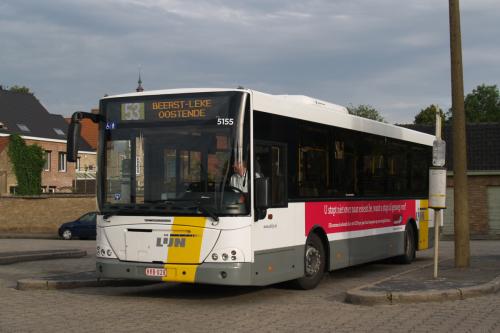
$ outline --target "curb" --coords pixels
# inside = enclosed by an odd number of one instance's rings
[[[20,262],[42,260],[56,259],[65,258],[79,258],[87,256],[87,252],[85,250],[71,249],[69,250],[56,250],[36,251],[18,252],[0,253],[0,265],[5,265]]]
[[[367,291],[362,289],[374,286],[381,281],[371,284],[369,284],[347,291],[345,301],[352,304],[361,305],[399,304],[408,303],[428,302],[462,300],[469,298],[477,297],[495,293],[500,290],[500,275],[490,282],[474,286],[461,288],[455,288],[440,290],[434,290],[403,292],[389,292],[391,291],[381,292]]]
[[[21,290],[47,290],[68,289],[72,289],[90,287],[104,287],[111,286],[115,287],[128,286],[141,286],[147,284],[153,284],[152,282],[118,279],[98,279],[95,275],[96,271],[92,271],[88,272],[84,272],[41,278],[31,278],[18,280],[17,283],[16,289]],[[67,276],[74,276],[76,275],[81,275],[72,279]],[[158,281],[153,282],[158,284]]]
[[[17,281],[16,289],[21,290],[44,290],[67,289],[72,289],[88,287],[101,287],[113,285],[114,286],[119,286],[121,281],[121,280],[116,281],[112,280],[80,280],[58,281],[54,280],[32,279],[22,279]]]
[[[57,234],[58,233],[0,233],[0,239],[60,239]]]

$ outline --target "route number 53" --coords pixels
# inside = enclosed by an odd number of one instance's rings
[[[128,104],[123,104],[121,110],[121,119],[124,120],[144,120],[144,104],[142,103],[126,103]]]

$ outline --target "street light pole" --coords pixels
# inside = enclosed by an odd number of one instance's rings
[[[463,76],[460,18],[459,0],[449,0],[450,32],[451,68],[452,103],[453,125],[453,148],[454,194],[454,220],[455,242],[455,267],[469,267],[470,263],[470,255],[469,234],[468,211],[467,165],[464,99]]]

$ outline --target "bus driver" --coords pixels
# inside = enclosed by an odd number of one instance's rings
[[[240,190],[245,193],[249,192],[248,191],[248,174],[247,170],[246,161],[242,161],[240,162],[236,161],[233,165],[233,170],[234,172],[230,180],[230,185]]]

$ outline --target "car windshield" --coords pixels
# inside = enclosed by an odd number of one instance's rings
[[[112,214],[179,215],[200,215],[211,216],[248,214],[248,192],[230,186],[232,171],[237,159],[246,159],[248,152],[248,134],[242,134],[249,125],[243,123],[244,109],[240,107],[242,102],[246,104],[240,93],[218,94],[165,96],[134,103],[128,101],[108,104],[107,108],[108,114],[105,133],[104,166],[105,172],[101,198],[103,211]],[[130,121],[123,120],[131,115],[137,119]]]
[[[79,218],[79,220],[80,222],[91,223],[95,222],[95,218],[96,214],[94,213],[87,213]]]

